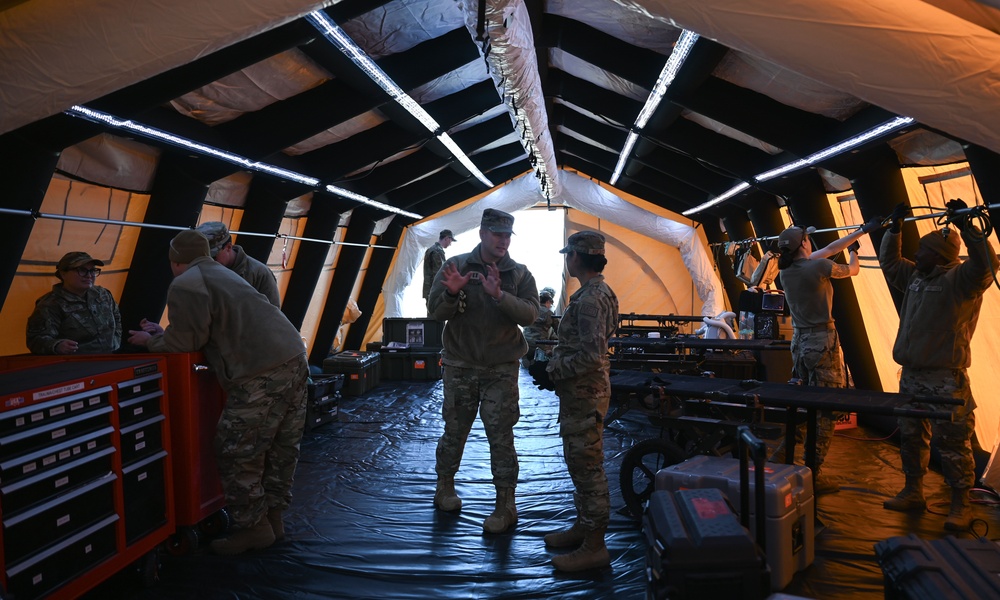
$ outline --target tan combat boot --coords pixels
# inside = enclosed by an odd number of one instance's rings
[[[544,541],[546,546],[559,549],[566,548],[578,548],[583,542],[585,537],[586,531],[581,524],[578,518],[570,528],[550,533],[544,536]]]
[[[210,544],[210,548],[214,553],[222,555],[233,555],[242,553],[248,550],[257,550],[267,548],[275,542],[275,535],[265,514],[255,525],[251,527],[238,529],[226,537],[215,539]]]
[[[957,489],[953,488],[950,509],[949,513],[944,524],[944,529],[948,531],[962,532],[969,529],[971,518],[971,508],[968,488]]]
[[[437,485],[434,500],[434,505],[439,509],[448,512],[452,512],[460,510],[462,506],[462,501],[457,495],[454,486],[454,476],[438,476]]]
[[[563,572],[576,572],[591,569],[603,568],[610,566],[610,557],[604,541],[604,530],[586,532],[581,546],[577,549],[570,553],[553,557],[551,562],[556,569]]]
[[[888,500],[883,503],[884,508],[891,510],[904,512],[915,511],[922,511],[926,509],[926,501],[923,494],[922,487],[922,477],[910,476],[906,476],[906,482],[904,488],[893,498]]]
[[[508,487],[496,487],[496,504],[493,513],[484,521],[483,526],[484,532],[495,534],[503,533],[513,527],[517,522],[517,514],[514,497],[514,488]]]
[[[267,519],[275,536],[275,541],[282,541],[285,537],[285,533],[283,523],[283,510],[276,507],[271,507],[267,513]]]

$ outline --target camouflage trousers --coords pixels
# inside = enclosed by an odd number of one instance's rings
[[[952,411],[952,421],[932,419],[904,418],[898,419],[901,443],[900,449],[903,472],[908,476],[923,476],[928,470],[931,440],[939,450],[944,480],[951,487],[956,489],[971,488],[975,481],[975,467],[971,439],[975,427],[974,402],[968,377],[965,369],[918,369],[903,367],[900,382],[900,393],[957,398],[965,401],[963,405],[945,405],[913,402],[907,407]]]
[[[459,469],[465,445],[477,414],[480,416],[489,442],[493,482],[496,487],[516,487],[519,469],[515,448],[513,428],[520,418],[518,380],[519,366],[517,361],[489,367],[464,367],[445,365],[443,369],[444,399],[442,409],[444,432],[438,442],[436,450],[436,473],[440,476],[453,477]]]
[[[793,359],[793,370],[795,377],[801,380],[804,385],[841,388],[846,386],[843,357],[836,329],[830,328],[818,331],[808,331],[794,330],[790,348]],[[829,410],[816,410],[817,425],[816,456],[815,469],[817,473],[824,462],[834,437],[836,423],[845,413]],[[801,425],[796,432],[796,441],[801,446],[805,441],[805,425]]]
[[[252,527],[271,508],[285,509],[291,501],[291,488],[299,454],[300,442],[304,430],[307,395],[308,364],[303,354],[228,390],[226,404],[219,421],[214,442],[219,473],[227,505],[233,524],[241,528]]]
[[[603,435],[603,424],[599,422],[590,428],[570,435],[563,435],[563,451],[567,468],[574,485],[574,502],[580,524],[588,531],[603,531],[607,529],[610,517],[610,500],[608,482],[604,468]]]

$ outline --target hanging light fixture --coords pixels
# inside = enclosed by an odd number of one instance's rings
[[[864,144],[911,125],[915,122],[914,118],[898,116],[894,118],[851,138],[805,157],[791,162],[779,167],[759,174],[752,178],[750,182],[741,182],[729,190],[707,202],[682,212],[683,216],[690,216],[717,205],[749,188],[753,184],[764,182],[788,173],[812,166],[822,161],[838,155]]]
[[[489,189],[495,185],[487,178],[441,127],[431,115],[401,88],[334,22],[323,11],[314,11],[305,17],[326,39],[345,55],[395,101],[415,118],[444,145],[461,164],[475,177]]]
[[[691,31],[683,30],[680,35],[653,88],[628,135],[609,183],[615,185],[631,155],[633,149],[643,129],[659,105],[683,64],[689,55],[699,36]]]
[[[121,129],[144,137],[173,145],[199,154],[213,157],[247,170],[264,173],[315,188],[320,185],[320,179],[248,158],[198,142],[128,119],[122,119],[108,113],[83,106],[76,105],[64,111],[68,115],[94,121],[114,129]],[[422,215],[414,213],[376,201],[351,191],[331,185],[321,188],[329,193],[365,204],[381,210],[417,219],[423,219]]]

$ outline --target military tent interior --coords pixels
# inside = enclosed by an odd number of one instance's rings
[[[610,239],[608,283],[620,294],[622,313],[714,316],[736,306],[744,289],[727,249],[739,241],[758,259],[787,224],[814,225],[823,244],[906,201],[918,217],[939,214],[953,197],[994,210],[1000,191],[1000,4],[992,0],[844,0],[836,3],[748,0],[266,0],[166,1],[0,0],[0,354],[25,354],[24,325],[35,301],[54,283],[53,264],[68,250],[84,250],[107,263],[99,283],[113,292],[127,328],[145,317],[166,324],[165,297],[171,279],[165,248],[176,231],[216,219],[227,222],[248,254],[269,264],[279,283],[283,313],[299,328],[314,366],[338,349],[362,349],[381,338],[382,317],[422,317],[404,312],[403,291],[421,283],[420,260],[442,228],[474,239],[483,208],[562,212],[564,237],[583,229],[599,229]],[[896,392],[898,369],[891,356],[900,297],[886,285],[875,258],[881,231],[862,239],[862,275],[835,283],[834,315],[854,386]],[[996,454],[1000,416],[994,362],[1000,354],[1000,290],[988,290],[973,345],[971,378],[977,403],[976,438],[987,457]],[[534,576],[501,592],[458,590],[454,597],[538,597],[553,580]],[[911,256],[920,236],[938,225],[933,217],[905,224],[902,250]],[[417,398],[419,421],[435,418],[427,403],[440,396],[429,388],[399,393]],[[615,595],[615,580],[601,579],[601,598],[642,595],[634,579]],[[643,541],[635,531],[626,543],[638,560],[615,565],[641,571]],[[521,261],[532,255],[532,239],[514,236],[510,254]],[[481,566],[449,563],[447,577],[474,579]],[[300,597],[375,597],[377,591],[360,589]],[[819,597],[849,597],[836,585],[804,588]],[[563,307],[576,282],[563,280],[558,291]],[[345,311],[356,302],[361,316],[346,324]],[[277,595],[296,598],[294,583],[286,582]],[[528,405],[543,407],[528,379]]]

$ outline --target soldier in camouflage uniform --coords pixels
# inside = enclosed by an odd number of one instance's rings
[[[57,264],[55,276],[61,281],[53,286],[52,290],[38,299],[26,326],[26,341],[29,351],[34,354],[89,354],[112,353],[120,348],[122,331],[119,309],[112,295],[107,289],[94,285],[104,263],[83,252],[71,252],[64,255]]]
[[[618,325],[618,299],[601,274],[606,264],[604,235],[593,231],[583,231],[571,235],[561,253],[565,254],[568,273],[579,281],[581,287],[571,296],[569,305],[559,324],[558,343],[546,368],[559,399],[559,421],[565,461],[575,489],[574,495],[577,517],[571,528],[545,535],[546,546],[557,548],[576,548],[573,552],[553,557],[552,562],[559,571],[572,572],[608,566],[610,561],[604,538],[610,516],[610,502],[608,484],[603,464],[603,420],[609,406],[610,394],[608,343]]]
[[[445,229],[440,232],[438,241],[425,251],[423,269],[423,297],[426,303],[429,297],[432,284],[435,276],[446,260],[445,249],[449,247],[452,242],[456,240],[451,230]]]
[[[182,352],[203,351],[227,395],[214,442],[219,473],[234,530],[230,535],[211,541],[210,548],[218,554],[236,554],[246,550],[265,548],[284,535],[282,512],[291,502],[291,489],[305,422],[308,370],[304,346],[298,331],[279,310],[234,272],[210,258],[208,242],[202,233],[187,229],[172,239],[169,256],[175,278],[169,287],[167,299],[170,323],[165,330],[143,319],[143,331],[130,331],[129,342],[156,352]]]
[[[536,349],[540,349],[545,355],[551,351],[546,347],[540,347],[535,343],[539,340],[551,340],[551,332],[555,324],[555,320],[552,311],[554,292],[551,288],[543,288],[539,295],[540,308],[538,316],[532,325],[524,328],[523,332],[528,345],[528,351],[521,360],[522,367],[529,367],[535,360]]]
[[[231,235],[226,225],[218,220],[201,224],[197,229],[207,237],[209,241],[212,258],[235,272],[259,292],[263,294],[271,304],[280,308],[280,297],[275,276],[269,267],[260,261],[246,254],[241,246],[233,245]]]
[[[922,480],[929,463],[929,445],[932,441],[940,451],[942,472],[952,491],[950,510],[944,525],[948,531],[966,531],[971,519],[969,492],[975,480],[971,437],[974,431],[974,401],[967,372],[971,362],[970,342],[976,327],[984,293],[992,283],[992,274],[998,270],[998,258],[983,233],[963,216],[951,218],[968,248],[969,259],[963,263],[959,259],[959,233],[948,227],[929,233],[921,238],[914,262],[901,257],[900,224],[909,208],[902,204],[893,215],[893,225],[882,241],[878,259],[889,284],[904,293],[900,309],[899,328],[893,349],[893,359],[902,366],[899,392],[962,399],[963,405],[932,405],[916,403],[917,407],[951,411],[953,420],[899,419],[901,461],[906,483],[902,491],[883,505],[887,509],[905,511],[926,509]],[[949,211],[967,208],[960,199],[948,202]]]
[[[442,511],[458,511],[462,504],[454,489],[454,478],[459,468],[467,438],[478,411],[489,441],[493,481],[496,491],[496,508],[483,524],[485,533],[503,533],[517,523],[514,495],[518,474],[513,428],[519,419],[518,362],[528,348],[519,327],[531,324],[538,314],[538,294],[534,278],[525,266],[515,262],[507,253],[514,219],[510,214],[493,209],[485,209],[479,233],[481,242],[472,252],[449,259],[436,274],[427,305],[433,319],[447,322],[443,332],[442,353],[444,400],[442,410],[444,430],[436,449],[437,486],[433,504]]]
[[[873,221],[854,232],[822,248],[814,249],[810,235],[811,231],[798,227],[789,227],[780,234],[778,242],[780,279],[792,319],[793,333],[790,347],[793,359],[793,373],[803,384],[824,387],[846,387],[846,382],[839,339],[832,315],[833,291],[831,280],[856,276],[860,270],[857,254],[859,246],[856,242],[862,235],[877,228],[880,223]],[[833,439],[836,421],[841,414],[828,410],[818,410],[817,417],[816,463],[814,467],[814,490],[817,495],[839,491],[839,487],[832,481],[822,476],[821,468]],[[836,263],[828,258],[839,253],[848,248],[849,261],[847,265]],[[800,442],[805,438],[801,427],[796,435]]]

